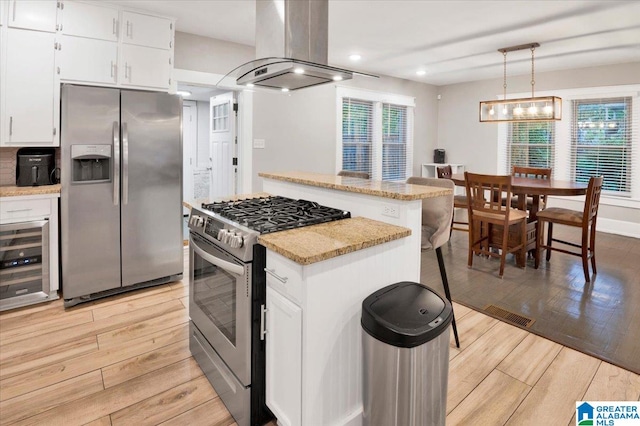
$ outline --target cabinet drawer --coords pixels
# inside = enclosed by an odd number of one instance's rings
[[[11,219],[26,219],[38,217],[46,217],[51,215],[51,203],[49,199],[23,200],[0,200],[0,216],[2,217],[3,223]]]
[[[300,304],[303,298],[303,289],[302,266],[281,256],[271,251],[267,251],[266,273],[267,285],[277,290],[283,295]]]

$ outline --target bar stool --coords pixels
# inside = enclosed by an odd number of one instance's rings
[[[407,181],[408,184],[431,186],[451,189],[452,194],[449,195],[426,199],[422,201],[422,240],[421,245],[422,249],[435,249],[443,286],[447,299],[452,302],[443,258],[441,248],[450,238],[451,226],[453,213],[453,193],[454,185],[453,181],[445,179],[414,177],[410,177]],[[454,312],[452,326],[457,347],[459,348],[460,346]]]

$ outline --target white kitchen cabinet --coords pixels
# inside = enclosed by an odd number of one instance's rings
[[[110,41],[118,41],[119,24],[119,11],[115,8],[105,6],[74,1],[66,1],[62,10],[61,17],[61,30],[62,34]]]
[[[386,265],[399,265],[403,263],[404,247],[409,241],[403,238],[322,261],[303,266],[267,248],[266,339],[266,403],[278,419],[279,424],[292,426],[324,424],[329,425],[362,424],[362,331],[360,323],[362,301],[371,293],[389,284],[410,280],[411,273],[402,268],[390,268]]]
[[[9,2],[9,9],[7,19],[7,24],[9,27],[26,29],[49,32],[55,32],[58,6],[55,0],[13,0]]]
[[[114,85],[117,83],[118,61],[118,46],[117,42],[70,36],[62,36],[60,43],[61,48],[57,55],[57,63],[60,70],[60,78],[66,81],[95,83],[109,85]]]
[[[122,11],[122,21],[121,30],[123,43],[168,50],[172,48],[173,28],[173,24],[171,20],[164,18],[126,11]]]
[[[301,358],[302,338],[302,309],[290,301],[267,284],[267,328],[269,332],[266,344],[266,357],[271,361],[267,363],[266,374],[266,402],[278,420],[278,425],[289,426],[301,424],[301,396],[302,374]]]
[[[120,63],[123,67],[119,72],[119,82],[124,86],[142,86],[163,89],[169,89],[172,68],[171,61],[171,52],[167,50],[148,48],[139,46],[123,44],[121,50],[121,58]]]
[[[5,74],[2,90],[4,107],[3,116],[3,134],[0,146],[22,145],[53,146],[58,145],[58,135],[56,119],[59,109],[56,105],[59,100],[59,91],[55,90],[54,66],[55,34],[11,28],[5,30],[6,42]]]

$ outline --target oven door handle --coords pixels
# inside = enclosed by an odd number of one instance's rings
[[[223,260],[208,253],[199,247],[190,235],[189,239],[189,243],[195,252],[205,260],[227,271],[235,274],[239,276],[243,276],[245,272],[245,268],[239,265]]]

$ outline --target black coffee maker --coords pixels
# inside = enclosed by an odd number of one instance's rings
[[[31,186],[50,185],[55,183],[55,150],[52,148],[20,148],[17,153],[16,176],[16,185],[20,187]]]

